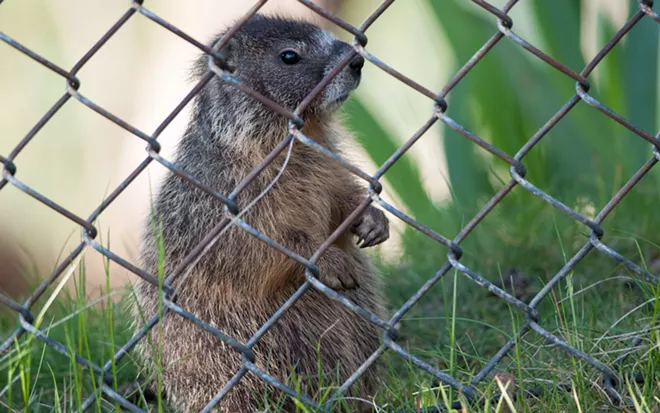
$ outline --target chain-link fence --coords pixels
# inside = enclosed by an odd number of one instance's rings
[[[653,0],[638,0],[639,9],[580,72],[571,69],[518,36],[512,29],[513,21],[508,14],[519,1],[510,0],[501,10],[482,0],[471,0],[475,5],[488,11],[497,22],[497,31],[462,67],[437,94],[400,73],[369,53],[367,49],[367,30],[394,1],[386,0],[357,28],[309,1],[299,0],[305,6],[354,36],[353,48],[296,109],[292,112],[236,81],[226,72],[223,57],[218,51],[238,28],[255,14],[268,0],[257,2],[214,48],[209,48],[145,8],[142,1],[134,1],[123,15],[70,70],[66,70],[0,31],[0,39],[20,52],[64,78],[67,90],[10,153],[0,157],[3,168],[0,190],[8,184],[12,185],[80,226],[82,230],[82,241],[34,291],[23,305],[1,294],[0,302],[16,312],[21,327],[3,342],[0,352],[6,352],[20,336],[29,333],[43,341],[49,349],[70,357],[69,349],[35,327],[32,307],[87,247],[92,247],[114,262],[157,286],[157,277],[134,266],[99,243],[94,222],[153,160],[224,204],[227,217],[206,236],[171,273],[167,274],[163,285],[163,296],[166,309],[182,315],[241,353],[243,362],[236,374],[207,405],[205,411],[210,410],[249,372],[294,397],[298,393],[255,365],[252,347],[308,289],[315,289],[344,305],[381,329],[383,334],[382,344],[336,392],[339,397],[358,380],[364,371],[386,352],[397,354],[459,391],[469,400],[479,401],[478,385],[493,373],[500,362],[523,336],[533,332],[569,355],[581,359],[604,374],[603,388],[612,401],[622,401],[621,380],[614,365],[607,365],[575,348],[539,324],[538,306],[556,285],[588,254],[595,250],[621,263],[631,271],[656,285],[659,279],[602,242],[602,222],[660,159],[660,134],[654,136],[629,122],[590,95],[589,76],[606,55],[643,19],[653,19],[660,24],[660,15],[653,8]],[[173,281],[195,263],[231,221],[239,222],[241,228],[306,267],[304,284],[258,330],[247,343],[241,343],[208,325],[173,303]],[[178,105],[151,134],[139,130],[79,93],[81,81],[76,75],[107,42],[136,14],[140,14],[195,46],[209,56],[209,70]],[[292,140],[297,140],[332,158],[369,184],[369,195],[311,257],[300,257],[253,228],[239,218],[243,206],[236,203],[236,196],[271,162],[288,147]],[[300,114],[333,78],[357,55],[429,98],[434,113],[372,176],[305,136]],[[159,155],[161,147],[157,139],[174,118],[214,76],[219,76],[289,120],[289,132],[255,170],[245,178],[231,194],[218,193]],[[73,98],[147,143],[145,160],[86,218],[78,216],[17,179],[16,174],[20,167],[20,153],[68,101]],[[447,262],[386,321],[358,306],[319,281],[315,261],[351,224],[373,202],[448,249]],[[509,165],[511,178],[453,238],[441,235],[392,206],[379,196],[382,188],[379,179],[439,120]],[[611,118],[651,144],[653,154],[592,220],[584,216],[538,188],[525,177],[524,158],[580,100]],[[590,234],[589,240],[527,304],[488,281],[461,262],[461,242],[516,186],[520,186],[586,227]],[[446,97],[500,41],[511,41],[576,82],[576,93],[513,155],[504,152],[452,120]],[[410,353],[397,343],[396,324],[450,269],[455,269],[524,313],[526,321],[515,336],[466,384]],[[98,392],[89,396],[83,406],[90,407],[101,393],[130,411],[143,411],[113,389],[111,366],[120,362],[161,318],[157,314],[103,366],[95,365],[80,355],[75,355],[76,362],[93,371],[99,378]],[[301,400],[307,405],[319,407],[314,400],[301,395]]]

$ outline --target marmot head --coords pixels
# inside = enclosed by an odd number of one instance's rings
[[[334,35],[309,22],[280,17],[268,16],[257,14],[242,26],[231,38],[221,52],[226,58],[230,72],[238,81],[278,103],[289,110],[293,110],[321,81],[351,49],[350,45],[337,39]],[[350,92],[359,85],[364,59],[357,55],[324,89],[313,101],[304,113],[302,117],[329,114],[338,109],[346,100]],[[216,86],[222,89],[220,95],[244,93],[223,82],[219,82]],[[200,74],[208,70],[208,58],[204,57],[197,62],[196,73]],[[213,44],[220,40],[226,31],[214,39]]]

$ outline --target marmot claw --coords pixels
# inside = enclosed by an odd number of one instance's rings
[[[331,247],[320,257],[318,265],[320,271],[319,280],[324,284],[334,290],[349,290],[359,287],[354,268],[351,268],[346,255],[343,251],[335,247]]]
[[[379,244],[385,241],[389,238],[389,221],[382,211],[370,205],[358,220],[352,226],[351,231],[358,236],[357,245],[361,248],[371,247]]]

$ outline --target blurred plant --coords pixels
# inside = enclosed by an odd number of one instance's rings
[[[503,38],[448,95],[448,116],[508,154],[512,156],[575,94],[575,81],[540,60],[507,38]],[[538,187],[570,205],[585,201],[599,209],[651,155],[650,145],[584,102],[579,102],[522,161],[528,169],[526,177]],[[446,125],[442,124],[451,195],[450,214],[447,209],[433,204],[422,185],[416,165],[404,156],[384,176],[398,196],[416,219],[439,231],[455,233],[457,223],[450,217],[457,212],[463,217],[471,217],[509,178],[508,165],[493,157]],[[647,19],[636,26],[605,58],[590,77],[591,95],[647,132],[657,130],[658,58],[658,24]],[[583,0],[532,0],[531,14],[540,36],[539,48],[568,67],[579,72],[593,56],[584,57],[580,47]],[[459,0],[427,1],[438,26],[445,35],[457,62],[454,73],[497,32],[495,17],[474,4]],[[357,133],[358,139],[374,162],[380,166],[401,144],[370,114],[364,101],[357,98],[347,104],[348,123]],[[613,37],[617,30],[605,16],[601,14],[597,18],[599,50]],[[637,1],[630,1],[629,17],[638,10]],[[515,191],[510,196],[520,196]]]

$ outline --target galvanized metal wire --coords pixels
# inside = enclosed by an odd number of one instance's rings
[[[643,19],[660,20],[651,0],[638,0],[638,9],[610,40],[580,72],[568,67],[523,39],[513,31],[513,21],[508,12],[520,1],[510,0],[501,10],[484,0],[471,0],[475,7],[481,7],[494,16],[494,34],[463,66],[438,93],[408,78],[367,51],[368,28],[388,9],[394,0],[383,1],[358,28],[307,0],[297,1],[354,36],[353,48],[294,111],[289,111],[239,82],[222,69],[226,67],[221,54],[217,52],[224,44],[209,48],[146,8],[143,1],[136,0],[107,32],[68,70],[26,47],[7,34],[0,32],[0,40],[57,74],[64,80],[66,90],[9,154],[0,156],[2,167],[1,189],[10,184],[78,225],[82,232],[82,241],[33,292],[24,303],[19,303],[0,293],[0,303],[15,312],[21,326],[0,345],[0,353],[8,351],[16,339],[27,333],[33,334],[53,351],[69,356],[69,350],[36,327],[33,306],[88,246],[126,269],[157,286],[157,277],[133,265],[98,242],[95,221],[153,160],[224,204],[228,217],[215,227],[165,279],[162,292],[165,312],[172,311],[212,334],[242,354],[242,365],[233,378],[209,401],[204,411],[209,411],[249,372],[296,398],[297,392],[257,367],[252,347],[302,295],[312,288],[341,303],[383,330],[383,343],[337,391],[338,398],[354,383],[369,366],[386,352],[394,353],[459,391],[470,401],[481,402],[477,388],[496,368],[523,336],[533,332],[569,355],[580,359],[603,373],[603,387],[612,401],[622,401],[617,366],[606,364],[572,346],[539,324],[538,306],[556,285],[573,270],[578,263],[594,250],[621,263],[632,272],[656,285],[659,278],[633,262],[603,242],[602,223],[621,201],[660,160],[660,133],[655,135],[634,125],[589,94],[590,87],[589,76],[606,55]],[[233,220],[242,229],[306,267],[304,283],[245,344],[211,326],[175,304],[173,282],[189,269]],[[209,70],[152,133],[141,131],[92,101],[79,91],[82,81],[77,74],[113,36],[138,13],[193,45],[209,56]],[[243,207],[236,202],[237,195],[295,139],[334,159],[355,175],[369,183],[369,195],[311,257],[300,257],[239,218]],[[431,100],[433,114],[372,176],[305,136],[300,114],[331,80],[358,54],[366,60]],[[289,132],[271,154],[229,194],[219,193],[161,156],[158,137],[186,105],[215,76],[219,76],[289,120]],[[72,98],[147,143],[145,159],[84,219],[19,180],[20,154],[39,132]],[[447,248],[447,261],[388,320],[382,319],[357,305],[319,281],[316,260],[371,203],[376,203],[396,217]],[[510,166],[510,179],[453,238],[439,234],[402,212],[380,197],[382,176],[439,120]],[[625,127],[652,146],[652,155],[592,220],[537,187],[526,178],[525,157],[581,100]],[[524,302],[484,278],[461,262],[461,243],[500,202],[517,186],[541,199],[586,227],[590,235],[586,243],[529,302]],[[514,154],[506,153],[452,119],[447,96],[499,42],[512,42],[576,82],[576,93]],[[526,319],[515,337],[505,344],[468,383],[463,383],[397,344],[396,324],[452,268],[520,310]],[[100,393],[133,413],[143,411],[113,389],[111,371],[160,320],[161,314],[152,319],[103,366],[95,365],[80,355],[75,355],[76,362],[93,371],[99,379],[98,392],[88,396],[83,408],[91,406]],[[221,42],[226,41],[268,1],[262,0],[256,2]],[[303,395],[300,400],[311,407],[320,407],[317,402]]]

